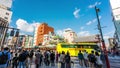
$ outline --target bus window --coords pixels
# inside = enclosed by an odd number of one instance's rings
[[[89,48],[89,46],[87,45],[83,45],[83,48]]]
[[[95,49],[100,48],[96,45],[92,45],[91,48]]]
[[[69,48],[69,45],[61,45],[62,48]]]
[[[82,45],[76,45],[77,48],[82,48]]]
[[[75,48],[75,45],[70,45],[69,48]]]

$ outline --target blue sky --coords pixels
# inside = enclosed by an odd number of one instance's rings
[[[11,21],[10,26],[15,27],[21,29],[21,33],[24,34],[33,34],[33,26],[37,23],[45,22],[48,23],[49,26],[53,27],[56,33],[61,34],[63,33],[61,32],[65,30],[63,29],[68,29],[68,28],[73,30],[74,31],[80,36],[95,34],[97,34],[100,32],[96,29],[97,27],[97,23],[95,11],[94,7],[95,5],[99,8],[100,8],[99,16],[102,27],[107,26],[104,28],[103,28],[103,32],[105,39],[109,37],[113,37],[114,31],[114,26],[112,20],[111,13],[111,9],[110,5],[109,0],[14,0],[13,3],[11,10],[13,11],[12,19],[12,23]]]

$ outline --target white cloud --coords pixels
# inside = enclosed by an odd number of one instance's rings
[[[94,8],[96,6],[101,4],[101,2],[96,2],[93,4],[88,6],[88,8]]]
[[[105,34],[103,38],[106,40],[108,40],[109,37],[110,39],[110,36],[106,35]]]
[[[57,30],[56,33],[57,35],[62,36],[63,36],[63,30]]]
[[[83,30],[84,28],[84,26],[80,27],[80,30]]]
[[[72,29],[71,28],[67,28],[62,31],[71,30],[72,32]]]
[[[79,18],[81,16],[79,15],[80,9],[76,8],[75,7],[75,12],[74,10],[73,14],[75,18]]]
[[[65,31],[67,30],[74,31],[70,28],[68,28],[61,30],[57,30],[56,33],[57,35],[62,36],[63,36]]]
[[[98,20],[95,18],[92,20],[87,22],[86,25],[90,25],[96,22]],[[99,16],[99,19],[103,18],[101,17],[103,16]]]
[[[112,32],[109,32],[103,35],[113,35],[115,31],[110,31]]]
[[[78,34],[78,36],[90,36],[91,35],[89,31],[80,31]]]
[[[106,40],[108,40],[108,38],[112,37],[110,36],[114,34],[114,31],[110,31],[112,32],[106,32],[108,33],[104,34],[103,38]]]
[[[22,31],[29,32],[33,32],[34,30],[35,25],[40,23],[35,23],[29,24],[26,20],[20,19],[19,18],[16,22],[17,28],[21,30]]]
[[[94,23],[98,20],[96,18],[91,21]]]
[[[90,21],[85,24],[88,25],[92,24],[92,21]]]

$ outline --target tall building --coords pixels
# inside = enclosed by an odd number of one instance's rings
[[[39,24],[36,28],[34,38],[34,45],[41,45],[43,42],[44,36],[45,34],[49,34],[49,32],[54,32],[54,28],[53,28],[49,26],[47,25],[49,24],[43,23],[41,24]]]
[[[109,43],[109,49],[113,49],[115,46],[116,42],[113,40],[116,38],[110,38],[108,39]]]
[[[82,43],[86,42],[91,43],[99,43],[100,41],[99,35],[98,34],[96,35],[84,36],[76,38],[75,41],[77,43]]]
[[[27,48],[32,48],[33,46],[33,36],[29,35],[25,35],[22,39],[22,47]]]
[[[12,1],[13,0],[0,0],[0,45],[3,46],[4,45],[5,35],[7,31],[7,28],[4,27],[8,27],[11,20],[12,13],[10,9],[11,9]]]
[[[66,29],[64,32],[63,36],[64,36],[65,41],[69,43],[73,43],[75,39],[76,37],[77,39],[77,34],[73,31],[70,29]]]
[[[111,7],[113,16],[113,19],[114,23],[113,21],[115,28],[115,35],[114,36],[116,41],[118,45],[115,47],[118,48],[120,51],[120,0],[110,0]]]

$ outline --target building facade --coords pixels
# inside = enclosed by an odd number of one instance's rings
[[[116,49],[117,47],[120,51],[120,0],[110,0],[111,7],[113,16],[113,19],[114,23],[113,21],[115,28],[115,33],[114,37],[117,43]]]
[[[25,35],[22,39],[22,47],[25,48],[33,48],[34,47],[33,44],[33,36],[29,35]]]
[[[77,34],[73,31],[70,29],[66,29],[63,34],[65,41],[69,43],[73,43],[75,39],[76,37],[77,39]]]
[[[12,1],[13,0],[10,0],[6,1],[8,0],[0,0],[0,43],[1,47],[3,47],[5,39],[6,33],[8,29],[4,27],[8,27],[11,20],[12,12],[10,9],[11,9]],[[11,2],[7,2],[9,1],[10,1]]]
[[[42,45],[44,39],[44,35],[47,34],[49,34],[49,32],[53,32],[54,34],[54,28],[53,28],[49,26],[47,25],[49,24],[43,23],[39,25],[36,27],[34,38],[34,45]]]

